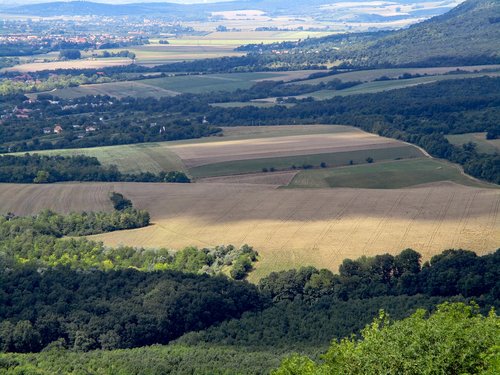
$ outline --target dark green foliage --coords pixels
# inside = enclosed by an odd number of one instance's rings
[[[97,350],[89,352],[78,352],[61,349],[54,349],[35,354],[0,353],[0,372],[5,375],[32,374],[78,374],[107,375],[111,374],[132,375],[184,375],[188,374],[219,375],[267,375],[271,369],[278,367],[282,358],[289,353],[283,350],[275,350],[268,348],[260,351],[256,350],[226,346],[201,345],[193,346],[172,344],[163,346],[157,345],[141,348],[121,350]]]
[[[11,270],[2,269],[0,273],[0,344],[5,351],[27,352],[40,350],[56,340],[62,339],[65,347],[84,351],[104,347],[110,349],[135,347],[168,342],[191,330],[201,330],[225,319],[239,317],[243,312],[261,308],[262,300],[256,288],[248,283],[232,282],[225,278],[194,275],[171,271],[145,273],[135,270],[79,272],[65,268],[48,269],[42,272],[30,267]]]
[[[0,216],[0,243],[23,236],[27,237],[28,233],[33,238],[40,236],[51,236],[56,238],[60,238],[64,236],[75,236],[96,234],[118,230],[138,228],[149,225],[150,217],[147,211],[134,209],[130,205],[122,208],[116,208],[116,211],[110,213],[102,212],[95,213],[95,212],[72,213],[68,215],[61,215],[49,210],[44,210],[35,216],[29,217],[16,217],[12,215]]]
[[[172,172],[167,172],[164,177],[164,181],[166,182],[173,183],[189,183],[190,181],[189,177],[183,172],[175,171],[170,171]]]
[[[260,280],[259,285],[260,290],[271,297],[274,301],[293,300],[298,297],[308,299],[312,299],[327,295],[343,300],[391,295],[412,295],[421,294],[429,296],[442,296],[449,297],[459,295],[466,297],[483,297],[490,301],[497,301],[500,297],[500,251],[480,257],[471,251],[459,250],[447,250],[433,257],[420,268],[420,254],[408,248],[396,256],[388,254],[360,258],[356,260],[345,259],[339,268],[339,275],[335,275],[327,270],[318,270],[312,267],[272,273],[267,277]]]
[[[110,199],[112,203],[115,210],[122,211],[124,210],[132,207],[132,201],[128,199],[125,198],[121,193],[113,192],[110,195]]]
[[[70,156],[50,156],[35,154],[26,154],[22,156],[0,155],[0,182],[29,183],[49,183],[67,181],[122,181],[145,182],[176,182],[189,183],[190,179],[182,172],[174,171],[155,174],[148,172],[144,172],[136,174],[125,174],[120,172],[115,165],[107,166],[102,166],[97,158],[82,155]]]
[[[79,50],[75,49],[67,49],[65,50],[61,50],[59,54],[59,58],[62,59],[73,60],[82,58],[81,57],[81,53]]]
[[[462,301],[473,299],[479,303],[484,314],[492,306],[499,307],[500,295],[499,273],[500,250],[490,255],[479,257],[468,251],[445,251],[421,267],[420,254],[408,248],[396,256],[383,255],[355,260],[346,259],[340,268],[340,274],[336,275],[328,270],[318,270],[312,267],[273,273],[259,282],[260,293],[273,299],[273,305],[261,311],[246,313],[238,320],[231,320],[202,332],[189,334],[179,339],[181,343],[193,345],[204,343],[262,348],[287,348],[291,350],[306,350],[310,348],[325,348],[332,338],[338,338],[356,333],[375,316],[381,308],[397,319],[407,317],[418,308],[433,309],[436,305],[445,301]]]
[[[209,344],[214,345],[227,345],[262,349],[273,348],[291,351],[297,350],[306,351],[316,348],[324,350],[333,338],[339,338],[358,332],[375,317],[380,309],[387,311],[396,319],[407,317],[419,308],[433,309],[436,305],[451,298],[416,296],[387,296],[343,301],[331,296],[324,296],[310,302],[303,298],[297,298],[292,301],[280,301],[261,311],[247,312],[241,318],[227,321],[203,331],[189,333],[178,340],[179,343],[191,345]],[[464,300],[459,297],[452,300]]]

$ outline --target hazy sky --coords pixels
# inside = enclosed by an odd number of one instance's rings
[[[123,3],[142,3],[159,2],[182,3],[186,4],[199,3],[221,2],[228,1],[233,1],[231,0],[87,0],[90,1],[102,3],[116,4]],[[0,5],[18,5],[38,3],[42,3],[56,1],[72,1],[70,0],[0,0]]]

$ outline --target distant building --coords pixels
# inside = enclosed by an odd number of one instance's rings
[[[46,134],[50,134],[52,133],[52,129],[50,128],[43,128],[43,133]]]
[[[53,130],[55,132],[53,133],[59,134],[63,132],[63,128],[59,125],[56,125]]]
[[[94,126],[87,126],[86,128],[85,126],[85,131],[88,132],[94,132],[98,129]]]

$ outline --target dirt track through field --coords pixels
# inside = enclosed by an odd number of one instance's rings
[[[260,277],[272,271],[305,265],[312,265],[336,270],[343,259],[389,252],[394,254],[409,247],[421,252],[425,259],[448,248],[470,249],[482,254],[500,248],[500,190],[474,188],[445,183],[416,188],[393,190],[347,189],[283,190],[269,185],[231,184],[213,182],[186,185],[168,184],[145,184],[137,183],[30,185],[0,184],[0,212],[12,211],[18,214],[29,214],[48,207],[61,211],[110,209],[107,193],[113,190],[121,192],[131,199],[137,207],[150,211],[154,225],[141,229],[94,236],[109,245],[123,244],[136,246],[180,248],[190,245],[203,247],[231,243],[237,245],[248,243],[260,251],[261,259],[252,278]]]
[[[189,168],[203,165],[236,160],[249,160],[253,159],[316,154],[396,147],[401,147],[401,142],[356,130],[333,134],[317,134],[294,136],[287,136],[268,138],[261,138],[246,140],[234,140],[209,143],[186,144],[171,146],[172,150],[178,155]]]

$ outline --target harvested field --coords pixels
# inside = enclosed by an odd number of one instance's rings
[[[223,141],[215,143],[206,143],[177,145],[170,147],[183,161],[190,168],[210,164],[239,160],[245,160],[302,155],[321,154],[371,149],[385,149],[393,147],[401,147],[402,143],[394,140],[377,136],[357,130],[334,134],[291,136],[245,140]]]
[[[500,190],[466,187],[448,183],[416,188],[393,190],[347,189],[288,190],[259,185],[219,184],[215,183],[180,185],[175,184],[103,183],[82,184],[30,185],[0,184],[0,212],[13,211],[18,214],[28,214],[47,207],[67,212],[74,210],[96,210],[110,208],[107,195],[110,190],[119,191],[132,200],[137,207],[150,211],[154,225],[140,229],[93,236],[109,245],[127,244],[135,246],[181,248],[188,245],[207,246],[231,243],[237,245],[248,243],[255,247],[262,256],[252,277],[253,281],[273,271],[308,265],[336,270],[343,259],[388,252],[395,254],[408,247],[420,251],[425,259],[448,248],[465,248],[484,254],[500,247]]]
[[[32,63],[17,65],[13,67],[2,69],[2,71],[8,71],[31,72],[47,70],[64,69],[92,69],[112,66],[129,65],[132,61],[129,59],[98,59],[94,60],[82,60],[60,61],[48,62]]]
[[[197,180],[200,183],[214,183],[237,184],[248,184],[269,185],[277,187],[290,184],[294,177],[297,173],[297,171],[281,171],[283,172],[263,173],[257,173],[241,175],[237,175],[216,177],[210,177]]]

